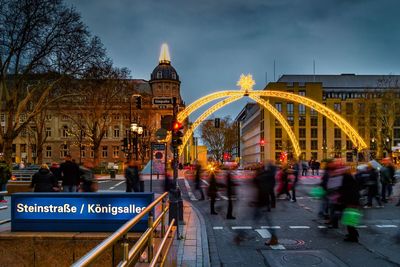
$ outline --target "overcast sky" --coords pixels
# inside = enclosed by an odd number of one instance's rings
[[[241,73],[252,73],[256,83],[254,89],[263,89],[267,83],[274,80],[273,62],[276,61],[276,80],[282,74],[313,74],[313,59],[316,65],[316,74],[336,74],[345,73],[368,74],[400,74],[400,29],[400,0],[195,0],[67,0],[68,4],[74,5],[93,34],[99,36],[107,49],[116,66],[130,68],[132,78],[149,80],[152,71],[158,63],[161,44],[165,41],[169,45],[172,63],[180,76],[181,82],[181,94],[186,104],[190,104],[198,98],[215,91],[226,89],[237,89],[236,83]],[[230,115],[234,119],[247,100],[243,100],[238,104],[223,108],[216,116]]]

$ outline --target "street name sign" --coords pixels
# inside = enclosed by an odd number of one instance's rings
[[[136,216],[150,204],[154,199],[154,193],[127,193],[122,193],[16,193],[11,196],[11,230],[16,231],[71,232],[92,232],[115,231],[126,222]],[[145,231],[147,228],[148,215],[145,215],[133,229],[133,231]]]

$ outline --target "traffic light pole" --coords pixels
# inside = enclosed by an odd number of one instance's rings
[[[178,160],[179,156],[178,151],[178,145],[172,145],[173,159],[173,182],[169,193],[170,209],[170,222],[174,218],[176,223],[177,229],[177,239],[181,239],[179,228],[179,220],[183,221],[183,205],[181,193],[180,189],[177,182],[178,176]],[[173,100],[173,122],[175,122],[177,118],[178,109],[178,105],[175,97]],[[174,135],[174,130],[173,132]]]

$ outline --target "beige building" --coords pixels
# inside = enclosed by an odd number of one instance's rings
[[[340,75],[283,75],[277,82],[268,84],[265,90],[273,90],[284,91],[305,96],[325,105],[339,114],[349,122],[369,146],[366,150],[358,151],[358,157],[355,156],[355,148],[349,138],[329,118],[325,118],[315,110],[300,104],[282,99],[271,98],[269,102],[282,113],[294,132],[302,151],[301,158],[308,160],[312,158],[320,160],[324,158],[333,157],[345,158],[347,162],[362,161],[376,157],[381,158],[391,154],[391,147],[400,142],[400,121],[399,76],[387,75],[365,75],[344,74]],[[261,135],[266,139],[265,158],[270,159],[279,159],[283,152],[288,152],[288,158],[292,157],[293,149],[287,134],[278,122],[268,111],[264,110],[263,119],[264,130],[261,130]]]
[[[150,159],[150,143],[156,141],[156,131],[161,128],[161,122],[164,117],[172,114],[173,98],[175,98],[181,109],[185,107],[180,94],[180,84],[179,75],[171,64],[168,47],[162,46],[159,63],[151,73],[150,80],[136,79],[128,80],[128,94],[121,96],[121,104],[109,114],[106,133],[100,144],[100,164],[104,166],[116,162],[124,162],[128,154],[122,151],[122,140],[128,137],[132,123],[137,123],[143,130],[138,137],[137,153],[130,147],[133,158],[137,155],[138,159],[145,163]],[[45,127],[46,141],[43,147],[43,162],[49,163],[54,162],[60,162],[66,154],[70,154],[77,162],[93,158],[94,154],[90,141],[83,136],[79,137],[70,135],[75,123],[67,115],[77,114],[78,110],[72,105],[66,104],[49,110],[45,119]],[[36,161],[37,157],[36,153],[37,149],[36,143],[27,129],[13,142],[13,159],[15,163],[20,161],[42,163]],[[135,103],[136,95],[141,95],[141,109],[137,109]],[[5,124],[4,114],[0,119],[1,124]],[[167,159],[172,159],[168,153]]]

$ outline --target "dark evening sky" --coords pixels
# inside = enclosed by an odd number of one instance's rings
[[[129,68],[133,78],[150,80],[150,73],[158,63],[161,44],[165,41],[169,45],[172,63],[180,76],[181,82],[181,93],[187,105],[198,98],[215,91],[225,89],[237,89],[236,83],[241,73],[251,73],[256,82],[254,89],[263,89],[266,84],[266,78],[269,82],[274,80],[273,62],[276,61],[276,80],[282,74],[313,74],[313,59],[316,65],[316,74],[336,74],[345,73],[368,74],[399,74],[400,44],[400,1],[396,0],[205,0],[198,1],[188,0],[113,0],[68,0],[66,4],[72,4],[81,14],[83,20],[93,34],[101,38],[116,66]],[[240,103],[221,109],[215,116],[229,115],[234,119],[247,100],[241,100]]]

